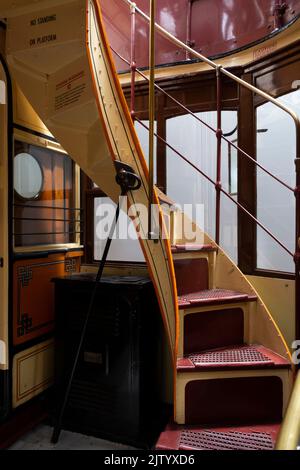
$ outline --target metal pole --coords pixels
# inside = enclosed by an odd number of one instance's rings
[[[53,432],[51,442],[53,443],[57,443],[60,435],[63,417],[68,402],[71,389],[79,358],[86,332],[89,320],[93,310],[97,292],[103,273],[105,265],[111,244],[115,229],[116,228],[120,213],[120,201],[116,210],[115,219],[110,230],[109,236],[107,240],[103,254],[95,281],[95,285],[92,293],[87,312],[77,350],[63,400]],[[114,164],[117,172],[116,177],[116,182],[121,186],[121,197],[126,195],[128,191],[134,191],[140,189],[141,185],[141,180],[139,176],[135,174],[133,169],[128,165],[120,161],[115,160]]]
[[[134,3],[130,6],[131,18],[131,99],[130,110],[132,119],[134,122],[135,116],[135,85],[136,63],[136,59],[135,55],[136,49],[136,4]]]
[[[216,132],[217,142],[217,173],[215,186],[216,190],[216,234],[215,238],[218,246],[220,243],[220,228],[221,206],[221,196],[222,184],[221,177],[222,155],[222,95],[221,72],[220,67],[217,67],[216,71],[217,91],[217,128]]]
[[[60,434],[62,427],[62,422],[63,418],[69,399],[71,389],[79,358],[86,332],[89,320],[93,310],[99,285],[102,277],[113,236],[119,218],[120,212],[120,202],[117,207],[116,212],[115,218],[111,228],[109,236],[107,240],[103,254],[95,281],[94,289],[93,289],[88,309],[81,334],[80,339],[70,375],[65,393],[60,411],[58,417],[57,421],[54,428],[51,441],[54,445],[58,442]],[[122,189],[121,197],[125,195],[127,191]]]
[[[148,219],[148,236],[150,240],[154,238],[154,234],[152,231],[152,207],[154,191],[154,131],[155,109],[155,20],[156,4],[156,0],[150,0],[150,23],[149,46],[149,67],[150,77],[149,86],[149,196]]]
[[[191,41],[191,26],[192,8],[193,0],[188,0],[187,11],[187,38],[186,42],[189,47],[191,47],[192,46]],[[186,60],[190,60],[191,59],[190,54],[187,50],[186,52]]]
[[[190,47],[183,42],[178,39],[166,30],[156,23],[155,26],[156,30],[165,37],[172,43],[178,46],[188,52],[193,56],[201,60],[210,66],[215,69],[220,68],[221,73],[227,76],[237,83],[262,97],[287,113],[292,117],[296,125],[300,126],[300,119],[296,112],[286,106],[275,98],[270,95],[247,82],[238,77],[231,72],[214,62]],[[141,16],[147,21],[150,22],[149,16],[144,13],[140,8],[136,7],[136,12]],[[129,0],[122,0],[129,5],[133,3]]]

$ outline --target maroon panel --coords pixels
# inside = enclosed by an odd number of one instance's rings
[[[282,419],[283,393],[282,381],[277,377],[247,377],[245,378],[237,378],[195,381],[191,382],[186,386],[185,395],[185,404],[186,424],[223,425],[244,425],[253,423],[278,422]]]
[[[183,245],[174,245],[171,247],[172,253],[178,253],[197,252],[212,252],[217,251],[217,248],[212,245],[204,245],[190,244],[187,244]]]
[[[189,0],[157,0],[157,22],[171,33],[184,42],[188,42],[199,52],[207,56],[212,56],[230,53],[269,36],[277,32],[296,18],[300,12],[300,0],[262,0],[256,1],[234,0],[196,0],[192,1],[191,23],[189,28],[187,19]],[[100,0],[108,36],[112,46],[126,59],[130,61],[130,9],[122,0]],[[173,45],[158,33],[156,39],[156,65],[169,64],[184,61],[188,58],[185,52]],[[138,67],[147,67],[149,62],[148,57],[148,48],[149,29],[147,23],[137,14],[136,61]],[[149,0],[136,0],[136,5],[149,14]],[[117,58],[117,70],[128,70],[128,65]],[[274,5],[286,4],[287,8],[276,10]],[[269,51],[270,52],[276,49],[276,37]],[[263,47],[254,59],[267,52]]]
[[[237,345],[242,345],[244,342],[244,320],[243,309],[234,309],[218,310],[207,312],[195,313],[185,316],[184,321],[184,354],[187,355],[207,350],[215,349],[228,346]]]
[[[211,432],[209,431],[224,433],[243,433],[247,434],[258,433],[263,433],[267,434],[272,437],[273,444],[274,446],[280,429],[280,424],[267,424],[261,425],[257,424],[252,426],[232,427],[214,428],[207,428],[191,426],[181,426],[171,423],[166,428],[161,434],[158,441],[155,446],[156,450],[177,450],[182,449],[182,435],[187,432],[199,433],[202,432]]]
[[[206,259],[185,259],[183,260],[175,260],[174,264],[177,284],[178,294],[179,296],[183,296],[198,291],[207,290],[209,286],[208,275],[208,263]]]

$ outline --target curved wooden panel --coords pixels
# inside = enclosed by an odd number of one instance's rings
[[[39,11],[36,5],[28,1],[28,11],[22,9],[22,15],[10,18],[7,39],[7,56],[11,71],[27,99],[50,131],[89,177],[114,201],[118,200],[119,188],[115,181],[115,170],[113,161],[117,159],[130,165],[140,175],[142,182],[141,190],[128,194],[129,205],[142,205],[147,207],[148,195],[148,170],[127,106],[117,75],[110,52],[101,17],[100,4],[99,0],[64,0],[49,8],[49,2],[39,2]],[[160,232],[158,243],[145,239],[148,229],[145,218],[136,214],[134,222],[139,231],[140,241],[156,291],[172,352],[175,353],[176,345],[178,318],[176,284],[170,246],[166,236],[162,214],[159,209]],[[40,22],[39,18],[49,18]]]

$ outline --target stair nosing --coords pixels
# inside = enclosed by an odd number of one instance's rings
[[[181,254],[202,253],[210,253],[217,252],[219,248],[212,245],[207,244],[206,246],[205,243],[202,247],[198,244],[198,248],[193,249],[191,245],[186,246],[177,244],[171,246],[172,255],[173,254]]]
[[[263,424],[262,423],[256,424],[254,423],[250,425],[230,426],[231,425],[223,426],[187,425],[178,425],[174,423],[169,423],[165,429],[161,434],[155,448],[157,450],[184,450],[181,440],[182,433],[187,432],[197,433],[210,431],[224,433],[243,433],[247,434],[251,433],[268,434],[272,439],[274,447],[282,423],[277,421],[273,423],[268,422]],[[194,446],[188,449],[195,451],[200,451],[202,450]]]
[[[250,370],[273,369],[287,369],[291,368],[291,363],[286,359],[277,353],[268,349],[261,345],[242,345],[237,348],[237,346],[229,346],[224,348],[220,348],[212,350],[203,351],[199,353],[190,354],[182,358],[178,358],[176,367],[177,373],[193,373],[211,371],[211,372],[223,370]],[[241,349],[244,348],[248,348],[255,349],[269,359],[269,361],[263,362],[256,361],[250,362],[242,362],[234,361],[226,363],[216,362],[196,364],[192,361],[191,357],[198,354],[201,355],[212,353],[226,353],[226,351],[231,351],[235,349]],[[183,364],[185,360],[187,364]],[[181,361],[183,365],[179,365]]]
[[[221,305],[223,304],[234,303],[253,302],[257,300],[257,296],[239,292],[237,291],[231,291],[228,289],[209,289],[198,292],[200,294],[204,292],[220,292],[224,291],[230,292],[234,295],[223,296],[225,297],[213,298],[193,299],[189,300],[188,296],[193,293],[188,294],[184,294],[178,297],[178,303],[179,309],[194,308],[203,306],[214,305]],[[193,294],[198,294],[196,292]]]

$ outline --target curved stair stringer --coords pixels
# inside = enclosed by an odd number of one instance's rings
[[[217,248],[217,255],[215,265],[215,272],[214,287],[220,289],[226,289],[235,291],[245,293],[250,297],[257,298],[256,302],[251,302],[250,306],[248,332],[248,340],[249,344],[261,344],[280,355],[292,363],[292,357],[289,348],[279,327],[273,318],[271,313],[251,283],[230,258],[221,247],[216,245],[215,241],[206,233],[187,215],[178,210],[174,212],[175,223],[174,224],[173,244],[192,244],[193,238],[199,245],[199,241],[205,245],[211,245]],[[178,234],[177,226],[184,227],[184,230],[180,229]]]
[[[176,338],[178,315],[176,284],[169,239],[164,225],[161,209],[159,208],[159,239],[157,243],[147,239],[147,217],[133,213],[137,205],[148,206],[148,170],[116,72],[101,18],[100,4],[99,0],[66,0],[50,8],[47,1],[23,3],[20,16],[17,9],[8,10],[7,55],[10,70],[25,96],[47,127],[82,170],[112,199],[117,203],[120,190],[115,181],[115,169],[113,161],[116,159],[129,164],[142,180],[141,190],[128,193],[128,204],[133,207],[132,216],[156,292],[171,351],[175,362]],[[55,18],[55,20],[32,26],[32,18]],[[3,8],[14,5],[8,0]],[[33,35],[42,39],[33,41]],[[155,193],[155,202],[159,206],[159,202]]]
[[[160,200],[169,208],[164,212],[170,220],[170,234],[179,298],[179,322],[177,360],[174,395],[174,423],[169,424],[157,442],[156,449],[199,450],[243,449],[254,450],[263,449],[268,441],[267,449],[274,449],[282,419],[285,415],[294,382],[294,369],[290,352],[276,322],[252,285],[228,256],[189,216],[181,211],[167,196],[159,193]],[[262,441],[253,442],[257,438]]]

